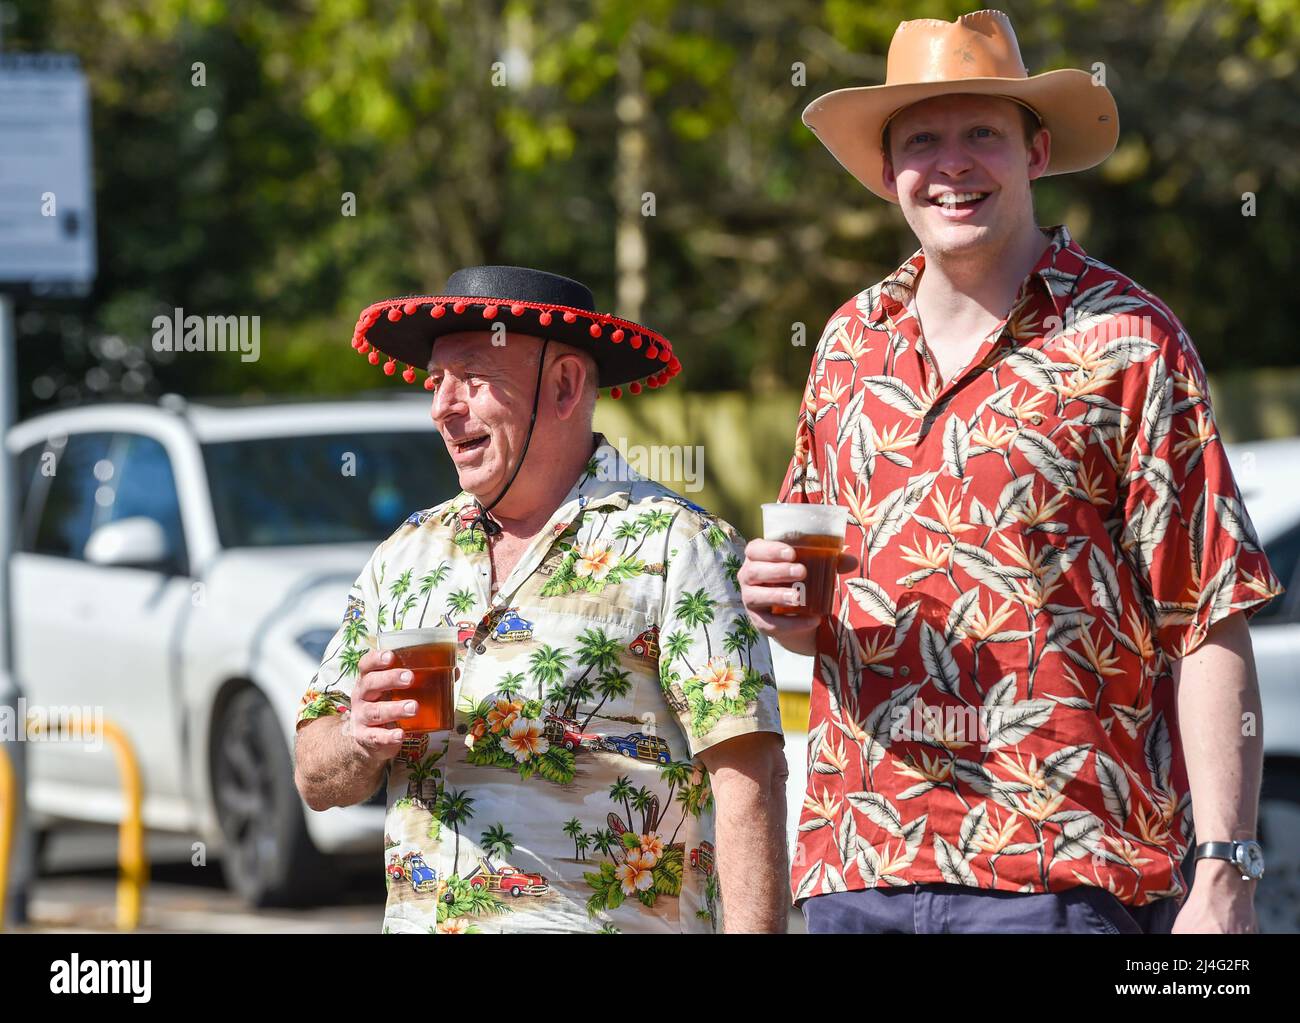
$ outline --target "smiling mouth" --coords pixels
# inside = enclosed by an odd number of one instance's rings
[[[976,209],[991,193],[978,191],[970,192],[953,192],[943,193],[928,200],[930,204],[948,211],[960,211]]]
[[[454,449],[456,453],[466,453],[477,449],[487,445],[488,439],[488,435],[483,435],[461,441],[454,442]]]

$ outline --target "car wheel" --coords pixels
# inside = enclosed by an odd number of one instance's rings
[[[273,709],[261,691],[248,687],[235,694],[226,704],[214,733],[211,760],[214,803],[224,840],[222,867],[228,885],[253,907],[300,905],[319,900],[325,862],[309,839],[300,795],[295,787],[292,760]]]
[[[621,748],[619,751],[622,756],[629,758],[633,758],[633,753],[629,749],[625,748]]]
[[[1259,840],[1264,850],[1266,865],[1265,874],[1257,886],[1255,902],[1260,931],[1266,933],[1300,933],[1300,766],[1289,764],[1266,764],[1264,772],[1259,811]]]
[[[521,889],[517,886],[510,888],[510,893],[512,897],[516,898],[520,897],[521,893]]]

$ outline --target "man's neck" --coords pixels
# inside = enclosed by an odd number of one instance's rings
[[[924,269],[918,284],[917,298],[931,313],[930,320],[941,319],[947,323],[978,320],[991,316],[1001,319],[1006,316],[1022,282],[1037,263],[1050,243],[1050,237],[1031,223],[998,252],[982,252],[969,258],[944,258],[926,253]]]
[[[587,433],[585,443],[576,438],[551,450],[530,447],[524,465],[501,502],[489,512],[501,526],[504,535],[516,539],[529,539],[541,531],[572,488],[585,468],[595,448],[595,434]]]

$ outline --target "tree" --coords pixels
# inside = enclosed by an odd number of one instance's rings
[[[597,683],[597,690],[601,695],[601,700],[583,721],[580,730],[585,732],[591,721],[609,699],[620,699],[626,696],[631,691],[632,685],[629,672],[621,669],[611,669],[598,676]]]
[[[582,858],[578,840],[583,834],[583,826],[581,822],[578,818],[574,817],[566,821],[562,829],[565,834],[574,840],[575,844],[575,859],[580,859]]]
[[[480,843],[486,853],[495,858],[509,859],[513,853],[514,849],[513,835],[505,829],[504,823],[498,822],[487,829],[480,835]]]
[[[702,627],[705,635],[707,656],[712,658],[708,627],[713,621],[716,602],[703,587],[697,591],[684,593],[678,600],[674,609],[675,615],[686,625],[691,628]]]
[[[544,685],[561,681],[567,669],[567,655],[560,649],[544,644],[530,656],[529,671],[538,688],[538,699],[543,700]]]
[[[447,562],[443,560],[435,570],[424,575],[420,582],[420,594],[426,598],[421,611],[418,627],[423,627],[425,616],[427,612],[430,597],[435,588],[441,585],[452,566]]]
[[[459,832],[460,826],[467,823],[473,816],[472,806],[475,800],[463,791],[455,790],[444,794],[438,809],[437,815],[444,824],[450,824],[455,834],[453,868],[453,875],[459,876]]]

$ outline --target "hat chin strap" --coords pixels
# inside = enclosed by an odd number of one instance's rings
[[[537,416],[544,363],[549,338],[544,338],[540,353],[532,408],[529,425],[521,454],[506,483],[493,500],[485,506],[475,497],[475,503],[479,510],[469,524],[469,529],[482,528],[488,539],[502,533],[502,526],[488,514],[507,493],[523,465],[527,455]]]

